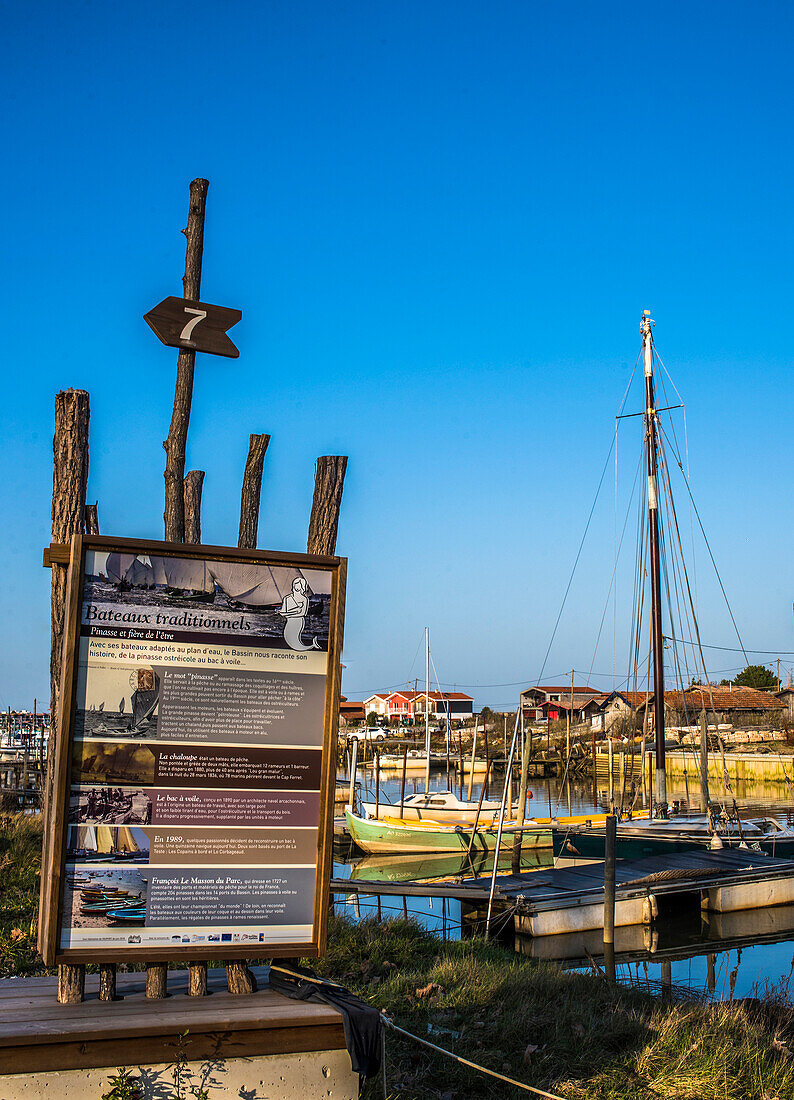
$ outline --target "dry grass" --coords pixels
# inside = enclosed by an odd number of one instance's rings
[[[41,815],[8,814],[0,816],[0,977],[44,972],[43,964],[36,954],[36,942],[42,831]]]
[[[529,960],[476,940],[445,944],[410,920],[353,924],[336,917],[332,923],[329,954],[316,968],[351,987],[408,1030],[506,1075],[573,1100],[626,1100],[640,1098],[674,1100],[768,1100],[794,1097],[794,1059],[789,1052],[789,1039],[794,1040],[794,1007],[784,998],[715,1005],[664,1001],[641,991],[612,987],[602,980]],[[507,1097],[529,1095],[481,1075],[392,1034],[388,1035],[388,1081],[392,1099]],[[364,1096],[380,1096],[379,1086],[369,1083]]]

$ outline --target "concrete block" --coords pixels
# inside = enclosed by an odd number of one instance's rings
[[[358,1075],[353,1072],[348,1052],[344,1049],[317,1052],[228,1059],[215,1062],[187,1062],[182,1070],[184,1092],[189,1095],[190,1086],[200,1086],[208,1090],[210,1100],[233,1100],[240,1097],[253,1100],[358,1100]],[[0,1098],[7,1100],[97,1100],[110,1088],[109,1080],[117,1069],[101,1068],[0,1076]],[[141,1067],[135,1072],[143,1100],[156,1100],[174,1091],[173,1066],[162,1064]]]

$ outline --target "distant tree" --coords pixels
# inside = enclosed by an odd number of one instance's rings
[[[367,715],[366,719],[366,723],[368,727],[373,727],[378,725],[378,714],[374,711],[370,711]]]
[[[495,715],[491,708],[485,705],[481,710],[480,714],[483,724],[490,723],[494,723]]]
[[[744,686],[764,690],[776,690],[778,686],[777,678],[771,670],[762,665],[749,665],[732,680],[733,686]],[[722,685],[728,685],[728,680],[721,680]]]

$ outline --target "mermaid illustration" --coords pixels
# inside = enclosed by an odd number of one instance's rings
[[[292,584],[292,591],[285,596],[277,613],[285,617],[284,638],[290,648],[298,651],[320,649],[316,636],[310,645],[304,645],[301,639],[301,635],[305,625],[305,621],[309,608],[308,584],[303,576],[295,578]]]

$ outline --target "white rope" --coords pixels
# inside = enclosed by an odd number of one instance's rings
[[[380,1011],[379,1015],[384,1025],[392,1030],[456,1061],[473,1069],[501,1080],[515,1087],[522,1089],[551,1100],[567,1100],[559,1095],[536,1088],[475,1063],[418,1036],[396,1025],[384,1012]],[[272,963],[270,969],[319,986],[328,986],[346,991],[344,987],[328,979],[316,978],[296,972],[285,967]]]
[[[551,1100],[567,1100],[557,1095],[531,1086],[473,1062],[420,1037],[413,1034],[393,1023],[388,1017],[381,1013],[384,1025],[395,1031],[436,1052],[451,1058],[461,1064],[507,1083],[512,1086]]]

